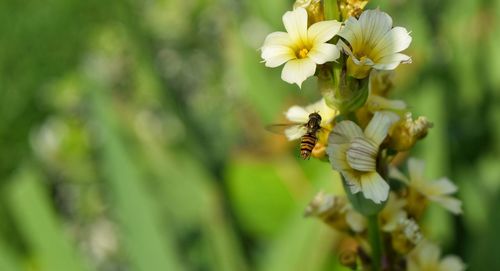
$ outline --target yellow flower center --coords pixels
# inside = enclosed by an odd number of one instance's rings
[[[297,53],[297,57],[300,59],[307,57],[307,55],[309,51],[307,48],[304,48],[300,49]]]

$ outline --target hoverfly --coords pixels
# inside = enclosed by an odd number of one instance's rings
[[[312,150],[314,149],[318,140],[318,133],[323,130],[328,131],[328,129],[321,127],[322,117],[318,112],[314,112],[309,114],[307,122],[303,123],[280,124],[276,124],[267,126],[267,130],[277,133],[285,134],[288,139],[292,140],[300,138],[300,156],[303,160],[310,158]]]

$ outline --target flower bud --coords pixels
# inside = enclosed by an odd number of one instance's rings
[[[364,7],[365,7],[368,2],[367,0],[341,0],[340,3],[340,8],[342,15],[342,19],[346,19],[351,16],[358,17],[359,17],[362,12]]]
[[[348,231],[349,227],[346,221],[345,217],[347,209],[347,198],[339,196],[327,195],[321,191],[316,195],[307,207],[304,214],[306,216],[315,216],[322,220],[327,224],[332,227],[340,231]]]
[[[397,151],[406,151],[410,149],[415,144],[417,140],[424,138],[427,134],[429,128],[432,128],[433,124],[425,117],[421,116],[414,120],[412,118],[412,114],[408,112],[405,119],[400,120],[399,122],[395,124],[389,133],[390,137],[389,143],[389,147]]]
[[[324,19],[324,14],[322,2],[319,0],[296,0],[296,1],[293,6],[294,9],[299,8],[303,8],[307,11],[308,15],[308,26],[309,26],[317,22],[325,20]]]

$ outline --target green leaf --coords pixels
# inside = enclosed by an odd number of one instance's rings
[[[25,169],[14,177],[12,185],[9,189],[8,198],[8,202],[16,223],[19,229],[40,267],[40,270],[47,271],[82,271],[89,270],[77,255],[74,249],[75,245],[70,243],[57,218],[46,192],[41,185],[41,181],[34,171],[29,169]],[[2,267],[2,270],[7,270]]]
[[[154,270],[184,270],[176,253],[174,242],[174,235],[164,217],[160,216],[157,206],[154,202],[151,194],[146,190],[144,177],[140,175],[139,171],[132,159],[127,153],[115,126],[114,115],[107,105],[111,104],[101,87],[94,86],[92,92],[92,104],[99,134],[102,141],[101,149],[102,159],[101,165],[111,202],[110,207],[119,224],[119,229],[125,250],[133,270],[147,271]]]

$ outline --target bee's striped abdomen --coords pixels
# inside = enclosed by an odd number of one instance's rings
[[[307,133],[302,136],[300,146],[300,154],[301,158],[305,160],[309,158],[314,147],[315,147],[317,140],[316,134],[315,132],[313,133]]]

